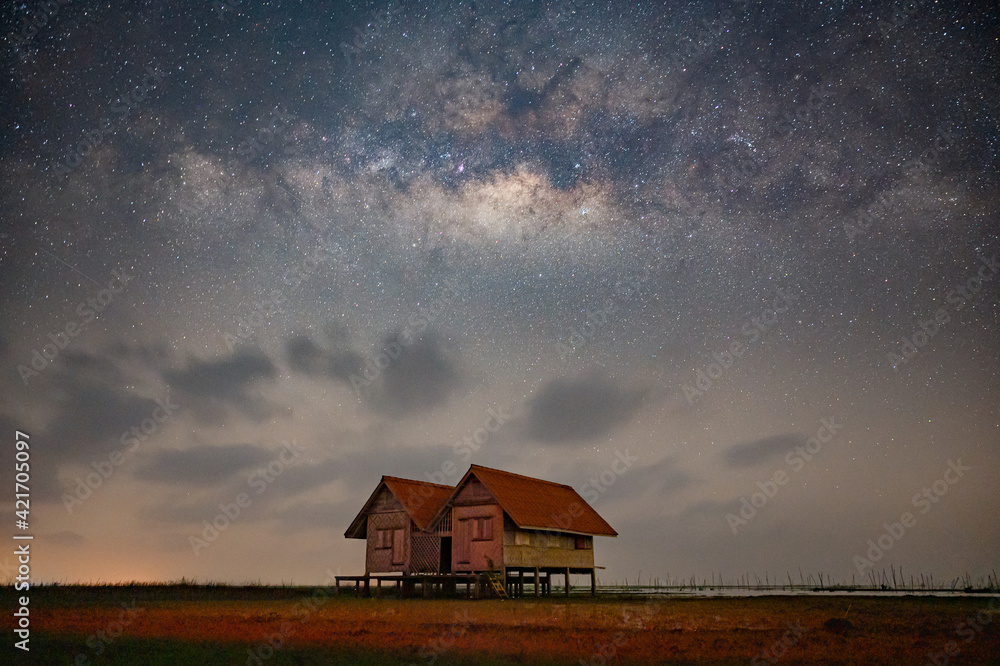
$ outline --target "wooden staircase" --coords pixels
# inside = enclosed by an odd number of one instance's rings
[[[505,599],[510,599],[505,589],[502,578],[499,574],[494,573],[492,574],[487,574],[487,579],[489,582],[491,588],[498,598]]]

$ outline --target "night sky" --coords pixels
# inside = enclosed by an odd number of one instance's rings
[[[188,580],[317,584],[331,571],[363,573],[365,544],[342,535],[383,474],[455,484],[471,462],[573,485],[620,534],[594,540],[602,582],[658,578],[824,575],[845,583],[891,567],[944,580],[995,575],[1000,534],[1000,238],[998,38],[995,3],[690,2],[244,2],[24,3],[4,4],[0,144],[0,343],[3,516],[14,534],[14,432],[30,434],[32,576],[42,581]],[[252,500],[232,520],[222,517],[241,492]]]

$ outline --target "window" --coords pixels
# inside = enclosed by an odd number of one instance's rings
[[[393,530],[392,541],[392,564],[403,564],[405,561],[405,538],[406,530],[403,528],[398,528]]]
[[[588,550],[592,549],[592,541],[590,537],[584,536],[575,536],[575,548],[579,550]]]
[[[516,531],[514,537],[514,545],[519,546],[527,546],[531,545],[531,538],[529,533],[522,531]]]
[[[473,528],[472,537],[472,541],[481,541],[492,540],[492,522],[491,517],[479,517],[470,519]]]
[[[377,529],[375,536],[375,549],[388,549],[392,547],[392,530],[386,529]]]

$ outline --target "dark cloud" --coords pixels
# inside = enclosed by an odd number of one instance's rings
[[[433,332],[428,332],[410,344],[400,343],[398,334],[389,335],[384,342],[381,353],[371,363],[384,359],[388,364],[378,375],[372,393],[371,405],[378,411],[389,414],[402,414],[435,407],[443,403],[460,384],[460,377],[456,363],[445,349],[438,336]]]
[[[592,373],[582,377],[573,379],[560,378],[547,383],[530,402],[528,414],[524,424],[528,435],[542,441],[554,443],[584,440],[607,434],[620,425],[628,421],[641,404],[647,392],[645,389],[627,389],[617,385],[602,375]]]
[[[688,472],[678,467],[676,461],[672,459],[665,459],[653,464],[639,467],[639,462],[635,463],[636,467],[625,472],[621,476],[616,482],[616,486],[620,484],[619,494],[626,495],[647,491],[658,497],[662,497],[677,492],[694,484],[698,481]]]
[[[344,459],[338,458],[307,464],[294,464],[285,469],[281,476],[280,483],[276,485],[276,491],[284,495],[296,495],[341,480],[343,476],[348,479],[354,476],[357,470],[353,465],[345,464]]]
[[[796,446],[804,444],[807,438],[804,434],[780,434],[737,444],[729,448],[724,455],[725,462],[731,468],[746,468],[761,464],[782,456]]]
[[[243,398],[248,387],[258,380],[273,379],[276,375],[276,368],[270,360],[262,354],[250,351],[237,351],[231,357],[212,361],[194,361],[184,371],[165,371],[164,376],[168,383],[192,395],[221,399],[237,402]]]
[[[328,534],[331,530],[339,536],[344,532],[363,505],[355,501],[338,503],[305,501],[275,512],[275,516],[280,522],[282,532],[296,532],[306,530],[322,530]]]
[[[240,471],[258,465],[266,464],[275,455],[264,448],[248,443],[224,445],[201,445],[186,450],[168,449],[155,452],[151,458],[134,472],[137,479],[183,485],[211,485],[224,481]]]
[[[50,389],[55,409],[48,414],[44,431],[47,452],[54,453],[60,458],[83,460],[121,445],[121,436],[132,427],[139,426],[150,417],[158,405],[155,399],[144,397],[128,388],[133,375],[124,372],[108,358],[97,354],[67,353],[62,360],[62,367],[54,370]]]
[[[197,525],[206,520],[210,521],[220,513],[220,502],[232,503],[239,493],[246,492],[246,484],[234,485],[230,487],[217,487],[208,492],[192,499],[182,495],[169,495],[162,499],[158,497],[156,502],[143,508],[138,512],[143,521],[149,523],[176,524],[186,524]],[[239,518],[248,522],[260,519],[259,507],[252,504],[242,509]]]
[[[256,350],[238,350],[228,357],[209,361],[194,360],[184,370],[166,370],[163,374],[164,380],[171,386],[199,400],[194,403],[194,409],[200,421],[217,423],[225,418],[225,405],[233,406],[252,421],[260,421],[273,415],[278,409],[253,391],[260,382],[276,380],[278,370],[268,357]]]
[[[160,405],[156,398],[139,394],[143,366],[120,358],[112,352],[85,352],[67,349],[40,378],[31,401],[34,405],[45,404],[39,411],[35,427],[30,428],[23,422],[17,424],[20,429],[28,431],[32,448],[32,497],[40,501],[58,501],[65,490],[59,480],[59,473],[68,465],[81,464],[87,466],[105,461],[110,452],[124,449],[123,436],[134,428],[141,428],[144,422],[150,422]],[[157,430],[161,431],[164,426],[157,422]]]
[[[6,454],[0,467],[0,483],[6,488],[14,488],[16,472],[15,465],[15,437],[28,443],[28,451],[31,457],[30,476],[31,499],[41,502],[55,501],[59,498],[62,489],[57,476],[57,471],[60,460],[59,454],[54,455],[46,449],[45,438],[21,422],[7,414],[0,413],[0,432],[6,433],[10,440],[5,449]],[[15,432],[21,432],[28,435],[27,439],[16,437]],[[12,500],[7,506],[12,513],[15,505]],[[3,516],[13,521],[13,513]]]
[[[349,383],[351,376],[359,374],[362,370],[364,359],[360,354],[352,350],[334,351],[321,348],[309,336],[298,336],[286,342],[286,356],[290,367],[295,371],[314,376],[320,376]]]

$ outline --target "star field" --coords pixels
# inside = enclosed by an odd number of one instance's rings
[[[597,543],[610,581],[649,571],[681,576],[821,570],[842,581],[863,577],[852,558],[955,460],[971,468],[892,553],[892,564],[942,577],[984,576],[995,567],[1000,371],[998,360],[998,46],[992,5],[917,2],[913,10],[842,2],[796,3],[396,2],[387,3],[206,3],[193,9],[152,1],[129,7],[64,5],[31,33],[39,2],[3,9],[0,272],[1,426],[32,435],[39,575],[46,580],[319,580],[330,566],[357,570],[363,555],[342,532],[381,474],[424,479],[448,461],[488,465],[580,487],[625,451],[638,460],[593,505],[622,536]],[[208,551],[193,554],[188,537],[292,439],[304,451]],[[161,400],[179,404],[83,501],[80,486]],[[790,480],[743,526],[728,520],[774,473],[791,467]],[[489,409],[504,409],[510,418],[467,460],[456,445],[482,425]],[[796,452],[832,418],[840,425],[810,458]],[[134,276],[111,290],[116,270]]]

